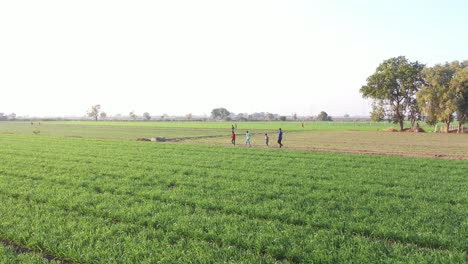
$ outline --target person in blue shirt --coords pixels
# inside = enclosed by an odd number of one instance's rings
[[[278,133],[278,137],[277,144],[278,142],[280,149],[283,145],[282,142],[283,136],[283,132],[281,128],[280,127]]]

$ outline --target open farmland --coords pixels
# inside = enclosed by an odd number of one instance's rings
[[[276,140],[276,130],[280,126],[292,129],[285,131],[284,140],[285,148],[291,150],[305,150],[371,154],[380,154],[406,156],[433,157],[468,160],[468,133],[462,134],[412,133],[397,133],[381,131],[381,127],[389,124],[385,122],[379,123],[364,122],[353,124],[353,122],[334,125],[330,125],[328,122],[308,123],[303,130],[297,122],[246,122],[238,124],[237,135],[238,148],[245,143],[244,132],[249,129],[252,133],[252,143],[254,147],[264,148],[264,133],[269,133],[271,148],[277,147]],[[224,122],[70,122],[42,122],[40,126],[36,121],[33,126],[28,122],[0,122],[0,134],[12,134],[35,135],[33,131],[39,131],[36,136],[46,136],[80,138],[116,139],[123,140],[135,140],[139,138],[164,137],[171,139],[180,139],[182,143],[230,146],[230,123]],[[359,131],[352,129],[354,127],[360,127]]]
[[[186,128],[182,127],[162,126],[155,122],[147,123],[149,122],[41,122],[40,126],[36,121],[33,126],[28,122],[0,122],[0,134],[17,134],[47,136],[62,137],[87,138],[111,139],[134,140],[138,138],[146,138],[159,136],[173,138],[200,137],[222,135],[228,134],[230,130],[202,126],[195,128],[190,127]],[[164,124],[171,124],[169,123],[161,123]]]
[[[397,124],[386,122],[345,121],[287,121],[254,121],[250,122],[222,121],[206,121],[202,122],[198,121],[178,121],[164,122],[142,121],[101,121],[97,122],[93,121],[50,121],[45,124],[70,125],[106,126],[126,126],[149,127],[178,128],[188,128],[197,129],[201,128],[208,129],[226,129],[230,128],[232,124],[238,124],[238,129],[265,130],[274,130],[280,127],[286,130],[293,131],[313,130],[316,131],[327,131],[331,130],[338,131],[346,131],[350,130],[361,131],[373,131],[391,128],[398,128]],[[425,123],[421,122],[421,127],[429,131],[433,131],[434,127],[429,126]],[[407,122],[405,124],[408,128],[411,124]],[[302,127],[302,123],[304,123],[304,127]]]
[[[179,144],[154,144],[141,142],[16,135],[0,135],[0,198],[0,238],[29,249],[37,254],[54,256],[58,259],[80,263],[113,263],[202,262],[207,263],[232,262],[256,263],[287,262],[294,263],[315,262],[396,263],[445,262],[460,263],[467,262],[468,228],[468,165],[466,161],[296,151]],[[10,259],[24,255],[14,253]]]

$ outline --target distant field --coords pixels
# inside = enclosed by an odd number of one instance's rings
[[[149,126],[148,123],[140,122],[132,125],[128,125],[124,122],[116,123],[109,122],[109,123],[100,122],[96,123],[88,122],[82,123],[64,122],[41,122],[40,126],[36,121],[33,126],[28,122],[0,122],[0,134],[12,134],[35,135],[33,131],[38,131],[37,136],[73,137],[108,139],[113,139],[134,140],[138,138],[163,137],[177,138],[184,137],[194,137],[220,135],[228,135],[230,132],[230,127],[225,129],[209,128],[195,128],[173,127]],[[128,124],[133,124],[129,122]]]
[[[100,126],[127,126],[150,127],[179,128],[199,128],[222,129],[230,129],[232,124],[237,124],[237,128],[240,130],[252,129],[259,130],[276,130],[280,128],[291,131],[296,130],[353,130],[380,130],[388,128],[397,128],[398,125],[386,122],[345,122],[341,121],[325,122],[304,122],[304,128],[302,128],[302,121],[295,121],[279,122],[275,121],[267,122],[237,122],[233,121],[227,122],[189,122],[185,121],[175,122],[155,122],[151,121],[147,122],[139,121],[132,122],[104,121],[94,122],[96,121],[66,121],[62,122],[54,121],[50,124],[87,125]],[[434,127],[428,127],[425,123],[421,122],[421,126],[432,131]],[[409,123],[405,124],[409,127]]]
[[[49,254],[59,259],[80,263],[185,263],[189,262],[208,263],[271,263],[275,262],[298,263],[462,263],[467,261],[468,229],[468,183],[466,176],[468,165],[466,161],[296,151],[179,144],[162,144],[126,141],[11,135],[0,135],[0,200],[0,238],[30,249],[38,254]]]
[[[243,146],[245,131],[249,130],[253,133],[252,142],[254,147],[264,147],[264,133],[269,133],[271,146],[276,147],[276,136],[277,126],[281,125],[285,132],[284,137],[285,148],[292,150],[307,150],[402,155],[433,157],[445,157],[459,159],[468,159],[468,133],[463,135],[455,134],[413,133],[400,133],[384,132],[380,128],[376,131],[371,130],[389,123],[366,124],[355,125],[362,130],[352,129],[345,130],[345,126],[341,126],[318,123],[306,124],[306,128],[315,126],[316,130],[311,128],[302,130],[299,123],[247,122],[238,125],[237,133],[239,146]],[[36,121],[33,126],[28,122],[0,122],[0,134],[16,134],[42,136],[106,139],[135,140],[139,138],[162,137],[183,139],[184,143],[221,145],[230,145],[231,123],[221,122],[121,122],[41,122],[41,126]],[[287,127],[295,127],[289,131]]]

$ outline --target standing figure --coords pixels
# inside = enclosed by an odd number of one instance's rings
[[[247,132],[246,130],[246,145],[250,145],[248,146],[251,147],[251,141],[250,143],[251,135],[248,130]]]
[[[236,132],[235,131],[235,128],[233,124],[232,126],[232,133]]]
[[[283,145],[282,142],[283,136],[283,132],[281,128],[279,128],[278,137],[277,144],[278,142],[280,149]]]
[[[268,137],[267,133],[265,133],[265,140],[266,146],[269,146],[269,135]]]
[[[236,136],[235,132],[232,132],[231,139],[232,144],[235,145],[236,140]]]

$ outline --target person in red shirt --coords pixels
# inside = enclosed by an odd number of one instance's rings
[[[233,145],[235,145],[236,137],[236,135],[234,131],[233,130],[231,137],[231,141]]]

